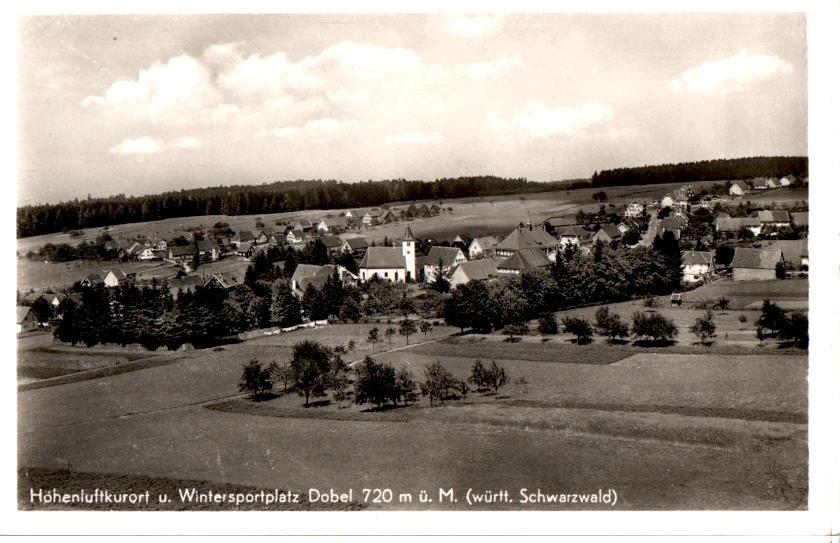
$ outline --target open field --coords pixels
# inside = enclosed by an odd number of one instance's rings
[[[603,363],[578,363],[530,353],[541,345],[494,343],[485,354],[504,364],[514,382],[524,377],[528,385],[510,383],[498,396],[475,393],[432,409],[424,397],[413,406],[376,413],[325,402],[306,410],[301,397],[289,394],[258,404],[242,398],[237,388],[242,364],[253,357],[265,362],[288,358],[292,342],[309,337],[338,345],[352,338],[360,342],[359,356],[369,348],[360,338],[370,324],[308,330],[204,350],[183,352],[167,365],[19,393],[19,467],[54,469],[70,465],[65,488],[87,481],[101,486],[112,480],[117,487],[127,480],[148,481],[152,488],[171,488],[170,479],[200,480],[206,489],[221,484],[306,491],[310,488],[354,488],[389,487],[396,493],[450,487],[463,494],[467,488],[510,489],[513,496],[521,488],[572,492],[614,488],[619,496],[616,509],[797,509],[805,507],[807,480],[806,427],[806,356],[717,356],[694,347],[694,354],[658,353],[599,345],[588,346]],[[437,359],[463,379],[477,354],[464,346],[429,343],[396,350],[401,338],[395,338],[393,352],[377,346],[376,359],[410,367],[418,377],[426,364]],[[415,509],[468,507],[462,503],[371,505],[382,508]],[[491,505],[492,509],[571,508],[548,504],[524,505],[517,502]],[[47,479],[61,488],[62,473],[46,472]],[[435,335],[451,332],[436,326]]]
[[[93,273],[105,274],[109,269],[120,269],[127,273],[136,273],[149,277],[153,276],[174,277],[177,272],[175,267],[164,262],[124,262],[116,260],[86,261],[79,260],[68,262],[47,262],[22,258],[17,258],[17,289],[24,293],[31,289],[38,290],[50,287],[56,289],[67,287]]]

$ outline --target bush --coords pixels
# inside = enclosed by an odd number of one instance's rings
[[[263,368],[261,363],[257,359],[252,359],[243,366],[242,376],[239,388],[240,392],[247,392],[251,394],[252,399],[256,401],[268,397],[271,393],[273,386],[273,369],[271,366]]]
[[[653,297],[649,297],[644,300],[643,306],[649,308],[654,308],[659,307],[659,304],[657,299]]]
[[[740,323],[744,323],[748,320],[746,315],[742,314],[740,316],[739,314],[738,320]]]
[[[672,340],[677,334],[677,328],[673,321],[656,312],[649,315],[636,311],[632,317],[632,332],[636,337],[641,339],[646,337],[655,342]]]
[[[690,332],[698,339],[701,344],[706,344],[708,340],[716,336],[716,326],[713,320],[713,313],[708,309],[702,317],[697,318],[692,326],[691,325]]]
[[[783,310],[768,300],[764,300],[762,306],[761,313],[756,323],[756,333],[760,340],[769,337],[776,337],[786,324],[786,318]]]
[[[593,334],[592,325],[585,319],[573,317],[565,317],[562,322],[564,327],[564,332],[572,334],[576,336],[576,341],[579,345],[590,341]]]
[[[805,314],[798,312],[794,312],[787,319],[779,333],[779,338],[785,340],[792,340],[795,346],[803,349],[807,349],[809,344],[808,325],[808,318]]]
[[[728,308],[730,301],[727,297],[722,297],[717,300],[716,304],[716,308],[722,311],[724,311]]]
[[[602,306],[595,312],[595,327],[599,334],[608,337],[614,342],[618,338],[623,338],[629,336],[629,328],[627,324],[621,321],[620,316],[614,313],[610,313],[607,306]]]
[[[476,360],[472,368],[468,382],[476,385],[479,391],[486,390],[493,388],[495,392],[508,383],[508,377],[504,368],[498,365],[493,360],[489,368],[485,368],[480,360]]]

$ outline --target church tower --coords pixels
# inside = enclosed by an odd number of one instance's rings
[[[415,259],[415,245],[416,239],[413,235],[409,227],[407,227],[402,240],[402,254],[405,260],[406,281],[412,280],[417,281]]]

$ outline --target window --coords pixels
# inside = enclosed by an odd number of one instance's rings
[[[389,276],[388,272],[384,272],[384,277],[386,278],[390,277]]]

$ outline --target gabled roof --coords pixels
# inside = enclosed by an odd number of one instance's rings
[[[487,258],[464,262],[459,264],[449,272],[448,276],[452,277],[458,270],[466,276],[467,280],[483,280],[488,278],[495,274],[500,264],[508,259],[500,256],[494,258]]]
[[[342,227],[346,225],[346,217],[331,217],[329,218],[325,218],[320,222],[324,223],[327,227]]]
[[[683,251],[682,256],[683,264],[687,266],[690,265],[711,265],[713,254],[707,251]]]
[[[612,239],[621,238],[621,233],[617,226],[613,224],[604,224],[601,226],[601,230]]]
[[[299,283],[302,278],[312,276],[316,274],[323,266],[318,265],[306,264],[298,264],[293,273],[291,280]]]
[[[91,283],[96,284],[100,284],[104,283],[103,279],[100,275],[100,274],[95,273],[91,273],[84,279],[86,279]]]
[[[418,241],[413,234],[410,228],[411,227],[406,227],[406,229],[403,236],[401,241]]]
[[[107,278],[108,273],[112,273],[116,277],[118,281],[122,281],[127,279],[127,275],[120,269],[110,269],[105,275]]]
[[[526,248],[518,251],[506,259],[498,265],[498,269],[505,269],[523,271],[549,266],[551,263],[542,251],[536,248]]]
[[[344,240],[352,250],[359,250],[367,248],[368,244],[366,239],[362,237],[355,237],[353,238],[349,238]]]
[[[459,240],[463,242],[465,246],[469,246],[469,245],[472,241],[473,237],[470,234],[466,233],[460,233],[453,237],[452,243],[454,243]]]
[[[730,186],[730,190],[732,186],[736,186],[740,188],[741,190],[745,191],[749,190],[749,185],[745,182],[740,180],[736,180],[738,181],[734,181]]]
[[[783,259],[783,255],[781,249],[764,249],[740,248],[735,248],[731,268],[737,268],[760,269],[775,269],[777,263]]]
[[[325,236],[321,238],[324,245],[329,249],[336,248],[341,246],[342,242],[341,238],[334,236]]]
[[[17,324],[21,324],[25,319],[30,312],[34,315],[37,320],[38,316],[32,308],[28,306],[17,306]]]
[[[759,227],[761,224],[757,217],[741,217],[739,218],[719,218],[715,220],[715,226],[717,231],[733,232],[737,232],[744,227]]]
[[[465,259],[462,251],[456,247],[432,246],[424,260],[424,265],[434,266],[438,265],[438,261],[442,261],[444,266],[450,267],[455,265],[455,260],[460,256]]]
[[[246,254],[253,249],[254,244],[251,242],[247,242],[245,243],[241,243],[237,249],[236,248],[236,253],[239,254]]]
[[[358,268],[379,269],[404,268],[406,263],[402,251],[402,247],[372,247],[368,248],[360,265]]]
[[[759,210],[758,213],[758,220],[763,223],[770,222],[790,222],[790,216],[786,210]]]
[[[677,229],[681,229],[683,226],[683,221],[678,218],[674,217],[666,217],[660,221],[660,227],[663,229],[668,229],[672,230]]]
[[[293,237],[300,239],[304,238],[304,233],[302,230],[298,229],[293,229],[292,231],[291,229],[287,235],[287,237],[290,233]]]
[[[764,178],[758,178],[753,180],[753,186],[754,188],[767,187],[768,185],[768,179]]]
[[[206,282],[199,276],[194,275],[178,278],[169,279],[168,283],[170,288],[176,291],[179,289],[186,289],[191,290],[200,285],[202,285]]]
[[[801,266],[803,257],[808,257],[808,239],[801,239],[799,240],[774,240],[766,242],[764,249],[781,250],[786,261],[795,267]]]
[[[517,227],[499,244],[498,249],[516,251],[527,248],[552,248],[559,247],[559,240],[550,235],[541,228],[531,229],[521,227]]]
[[[559,217],[550,217],[543,222],[544,225],[547,225],[553,228],[558,228],[572,225],[576,222],[573,218]]]
[[[489,250],[499,245],[499,241],[495,237],[491,236],[485,236],[481,237],[474,238],[470,244],[471,247],[474,244],[478,246],[481,251]]]
[[[557,237],[577,237],[581,239],[581,240],[590,238],[592,234],[581,226],[579,225],[571,225],[560,228],[557,232]]]
[[[237,273],[229,271],[230,272],[222,272],[211,276],[205,281],[205,286],[209,285],[215,281],[217,283],[223,288],[228,289],[243,283],[243,278]]]
[[[248,241],[256,240],[256,237],[252,231],[248,230],[244,230],[237,232],[235,240],[243,242]]]
[[[178,257],[196,255],[196,250],[195,246],[191,245],[187,245],[185,246],[174,246],[170,247],[172,257]]]
[[[215,244],[210,240],[201,240],[197,242],[198,250],[204,252],[210,252],[215,248]]]

